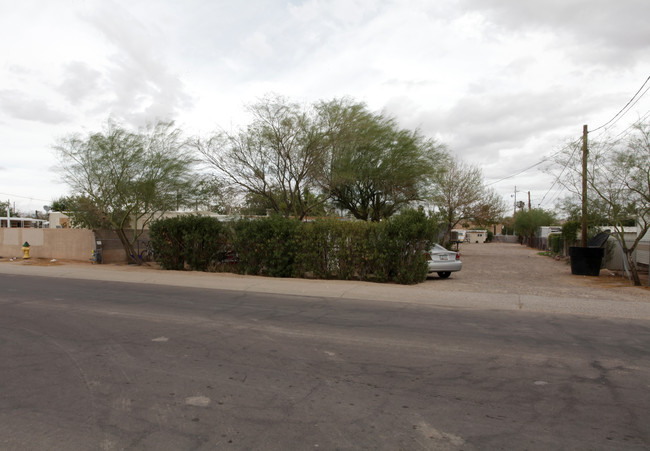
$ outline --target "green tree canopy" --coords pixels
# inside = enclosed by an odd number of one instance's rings
[[[108,228],[115,231],[122,242],[127,258],[141,264],[134,249],[135,242],[155,216],[179,207],[192,199],[195,182],[192,171],[194,160],[188,152],[188,148],[180,130],[173,127],[173,123],[159,122],[143,131],[132,132],[109,120],[104,131],[91,133],[87,136],[71,135],[60,140],[54,147],[59,157],[61,174],[73,193],[67,206],[74,222],[90,228]],[[126,231],[130,229],[135,231],[131,234]]]
[[[482,173],[480,169],[457,161],[451,160],[438,175],[434,182],[434,191],[431,199],[445,226],[444,242],[449,241],[451,234],[451,230],[462,221],[474,222],[478,225],[488,226],[497,223],[499,219],[505,212],[506,206],[502,198],[495,191],[485,187]]]
[[[427,196],[427,191],[435,177],[444,167],[448,158],[443,146],[431,139],[424,138],[419,132],[399,128],[395,119],[382,114],[369,112],[364,105],[341,101],[333,101],[319,106],[322,110],[327,111],[330,125],[327,136],[330,147],[330,177],[324,188],[337,207],[347,210],[357,219],[377,221],[387,218],[414,201],[423,201]]]
[[[14,217],[18,215],[17,214],[14,210],[9,201],[0,201],[0,216],[2,216],[6,217],[8,213],[10,217]]]
[[[205,140],[197,139],[194,144],[209,165],[215,170],[218,178],[238,188],[242,195],[251,194],[265,199],[274,211],[287,216],[294,216],[302,219],[314,208],[327,200],[322,196],[307,196],[308,191],[314,191],[317,177],[324,171],[325,150],[319,114],[312,108],[305,108],[282,97],[268,96],[247,108],[253,119],[248,126],[233,133],[222,131]]]
[[[364,104],[345,99],[317,102],[306,107],[277,96],[269,96],[248,107],[253,119],[248,126],[232,133],[223,131],[203,140],[197,140],[195,144],[207,163],[215,170],[218,177],[239,188],[240,195],[283,215],[299,218],[324,212],[326,203],[330,200],[359,219],[376,220],[388,217],[400,208],[415,200],[425,199],[425,191],[446,155],[442,147],[432,140],[424,138],[419,132],[400,129],[394,119],[377,113],[371,113]]]
[[[519,234],[524,236],[533,235],[536,233],[539,227],[552,225],[556,220],[556,219],[553,213],[543,209],[532,209],[528,211],[524,210],[517,212],[514,218],[515,228]]]

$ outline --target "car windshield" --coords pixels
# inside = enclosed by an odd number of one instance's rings
[[[438,244],[434,244],[431,250],[433,252],[451,252],[449,251],[440,245]]]

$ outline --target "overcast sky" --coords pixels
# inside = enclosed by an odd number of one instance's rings
[[[415,129],[446,144],[456,157],[481,167],[486,180],[512,205],[515,186],[522,201],[530,190],[533,206],[552,207],[560,193],[551,189],[552,179],[536,167],[508,179],[561,148],[567,141],[580,137],[584,123],[593,129],[609,121],[628,101],[650,75],[650,1],[646,0],[245,0],[57,0],[0,0],[0,199],[13,201],[19,211],[32,211],[69,192],[53,169],[57,162],[51,148],[62,135],[99,131],[110,116],[136,128],[159,119],[172,119],[189,134],[198,135],[247,123],[244,106],[271,92],[302,102],[348,96],[396,117],[402,126]],[[650,93],[641,99],[610,131],[617,134],[650,111]]]

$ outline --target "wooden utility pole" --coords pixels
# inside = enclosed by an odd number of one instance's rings
[[[515,220],[517,204],[516,196],[517,192],[517,188],[515,184],[514,195],[514,200],[513,219],[512,223],[513,225],[513,233],[512,231],[513,236],[516,235]]]
[[[534,231],[532,230],[530,231],[529,242],[529,246],[532,247],[533,247],[533,241]],[[528,210],[530,213],[531,209],[531,204],[530,191],[528,191]]]
[[[582,219],[581,226],[582,230],[581,237],[581,246],[586,248],[587,244],[587,171],[588,149],[588,126],[583,124],[583,134],[582,157]]]

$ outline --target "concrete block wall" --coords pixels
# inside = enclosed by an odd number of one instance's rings
[[[82,229],[49,229],[27,228],[1,228],[0,233],[0,257],[23,257],[22,247],[23,243],[28,242],[30,246],[30,256],[34,258],[61,259],[85,261],[89,261],[92,252],[95,248],[95,235],[92,230]]]
[[[88,229],[62,228],[43,229],[33,228],[0,228],[0,257],[23,257],[22,244],[27,241],[30,245],[30,256],[34,258],[59,259],[65,260],[86,261],[90,262],[97,240],[101,241],[101,246],[103,254],[103,263],[126,263],[127,259],[122,245],[115,232],[106,230],[93,231]],[[138,240],[135,246],[136,253],[142,251],[149,240],[148,230]],[[134,232],[129,230],[128,235]]]

